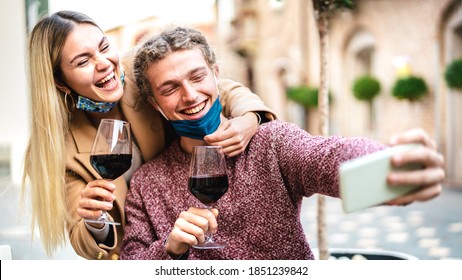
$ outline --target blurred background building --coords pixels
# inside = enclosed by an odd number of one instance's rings
[[[436,139],[439,147],[446,156],[448,179],[453,182],[462,182],[462,117],[460,109],[462,105],[462,91],[449,89],[444,78],[446,67],[453,61],[462,57],[462,12],[461,1],[415,0],[401,1],[379,0],[356,0],[354,10],[341,12],[332,18],[329,34],[330,84],[331,100],[330,133],[351,136],[364,135],[386,142],[392,134],[415,127],[422,127]],[[235,0],[229,40],[229,49],[241,55],[241,62],[234,69],[246,68],[246,72],[241,71],[241,76],[232,76],[248,85],[285,119],[302,125],[311,133],[318,134],[316,109],[303,108],[305,118],[292,114],[301,110],[286,96],[287,88],[304,84],[316,88],[319,84],[319,46],[318,33],[311,1],[283,0]],[[429,91],[420,99],[415,101],[399,100],[391,95],[397,79],[407,75],[422,78]],[[370,102],[358,100],[353,94],[352,89],[355,79],[365,74],[372,75],[380,82],[381,88],[379,95]]]

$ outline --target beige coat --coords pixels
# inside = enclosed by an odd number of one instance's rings
[[[108,211],[112,219],[121,222],[121,226],[114,226],[114,245],[110,247],[103,244],[97,244],[85,226],[83,219],[77,214],[77,210],[81,192],[88,182],[101,178],[92,167],[89,160],[91,146],[97,130],[92,124],[86,113],[77,110],[73,112],[70,133],[67,138],[67,171],[66,178],[67,202],[73,223],[67,226],[70,242],[78,255],[88,259],[118,259],[120,244],[123,238],[123,232],[125,224],[124,203],[128,188],[122,176],[113,181],[117,186],[114,192],[116,198],[112,210]],[[135,85],[132,67],[132,53],[122,59],[126,74],[125,81],[124,95],[120,103],[121,110],[130,124],[134,139],[140,149],[144,162],[159,154],[165,147],[164,128],[161,115],[146,102],[142,100]],[[263,104],[260,98],[238,83],[228,80],[221,80],[219,84],[224,115],[234,117],[241,116],[248,111],[264,111],[268,119],[275,119],[275,114]]]

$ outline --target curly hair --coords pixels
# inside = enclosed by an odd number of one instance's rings
[[[206,39],[201,32],[195,29],[186,27],[175,27],[164,31],[157,35],[149,38],[139,47],[134,60],[134,70],[136,82],[140,92],[140,95],[146,100],[153,95],[152,88],[146,73],[150,66],[154,63],[161,60],[172,53],[181,50],[189,50],[197,48],[201,50],[207,63],[211,69],[216,63],[216,58],[214,53]]]

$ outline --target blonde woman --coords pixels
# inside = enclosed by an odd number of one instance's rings
[[[132,54],[125,55],[121,61],[117,52],[111,45],[103,32],[93,20],[81,13],[70,11],[60,11],[42,19],[36,25],[30,35],[29,50],[29,72],[32,114],[30,140],[26,152],[23,191],[30,189],[32,200],[32,227],[38,226],[45,251],[50,255],[69,238],[71,244],[78,255],[90,259],[118,259],[120,244],[123,238],[125,222],[124,205],[130,176],[138,166],[156,156],[175,135],[172,129],[151,106],[141,100],[133,78]],[[204,138],[209,145],[222,145],[228,155],[233,156],[242,152],[257,129],[260,119],[267,120],[275,118],[273,112],[265,106],[261,100],[246,88],[232,81],[222,79],[219,83],[224,114],[234,119],[221,125],[216,132]],[[91,166],[89,160],[89,153],[98,124],[102,118],[124,119],[131,124],[133,139],[133,166],[127,173],[111,182],[102,180]],[[84,219],[93,219],[99,216],[103,210],[108,210],[111,219],[120,222],[120,226],[87,223]],[[189,114],[186,109],[182,114]]]

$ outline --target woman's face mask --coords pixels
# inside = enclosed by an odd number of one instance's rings
[[[94,101],[90,99],[80,95],[77,95],[77,100],[76,105],[75,105],[77,109],[90,112],[106,113],[112,110],[118,103],[118,101],[114,102],[102,102]],[[124,80],[125,74],[123,71],[122,74],[120,78],[122,83],[122,86],[126,85],[125,84]]]

